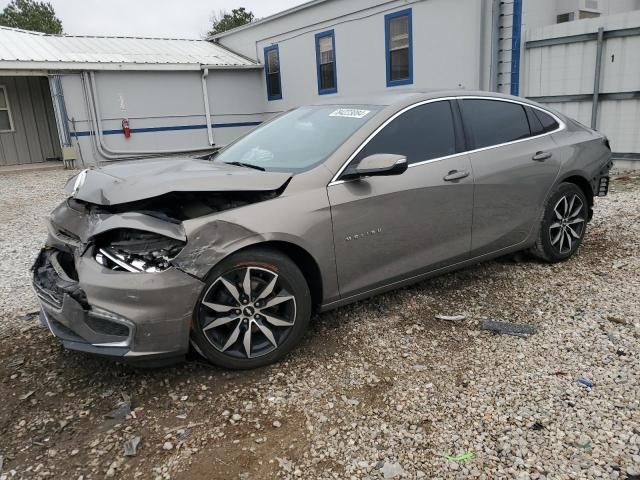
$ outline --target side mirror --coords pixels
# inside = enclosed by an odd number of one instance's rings
[[[408,168],[407,160],[405,156],[393,154],[374,154],[362,159],[355,168],[349,168],[342,177],[345,179],[351,179],[372,176],[382,176],[399,175],[405,172]]]

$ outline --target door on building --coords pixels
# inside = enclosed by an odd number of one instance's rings
[[[441,265],[466,259],[470,253],[473,200],[473,179],[469,157],[465,154],[456,154],[463,148],[460,132],[455,126],[455,107],[446,99],[415,106],[395,117],[356,154],[346,171],[355,166],[366,156],[382,153],[407,156],[410,169],[401,175],[362,178],[356,181],[334,182],[328,188],[334,228],[334,240],[340,289],[343,296],[355,295],[371,288],[436,269]],[[452,178],[451,172],[459,172]]]
[[[37,163],[61,158],[61,147],[54,115],[53,104],[48,82],[48,78],[36,76],[0,76],[0,166]]]
[[[559,171],[561,151],[549,134],[560,126],[551,116],[534,108],[508,100],[482,99],[462,99],[461,107],[465,128],[472,144],[470,157],[475,180],[472,244],[472,258],[515,246],[524,241],[539,222],[540,209]]]

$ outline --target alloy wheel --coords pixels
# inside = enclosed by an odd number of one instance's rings
[[[236,268],[220,276],[213,282],[201,301],[199,320],[202,333],[217,350],[231,357],[249,359],[265,355],[273,351],[286,340],[294,325],[296,317],[296,300],[287,284],[286,280],[270,269],[252,266]]]
[[[552,246],[558,250],[560,254],[565,254],[570,253],[573,249],[575,244],[581,239],[585,225],[584,204],[580,197],[574,193],[561,197],[554,207],[555,221],[549,226],[549,236]]]

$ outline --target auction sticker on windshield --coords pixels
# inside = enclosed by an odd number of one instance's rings
[[[370,110],[352,109],[341,108],[332,112],[329,116],[334,117],[338,117],[355,118],[359,119],[363,118],[370,113]]]

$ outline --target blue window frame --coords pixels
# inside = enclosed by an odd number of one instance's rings
[[[268,100],[278,100],[282,99],[282,90],[280,69],[279,50],[278,45],[273,45],[264,48],[264,58],[266,81]]]
[[[385,44],[386,66],[386,79],[388,87],[413,84],[413,65],[412,10],[409,8],[404,10],[385,15]]]
[[[315,34],[316,54],[317,80],[318,84],[318,94],[320,95],[337,93],[337,71],[335,51],[335,35],[334,30],[330,30]]]

